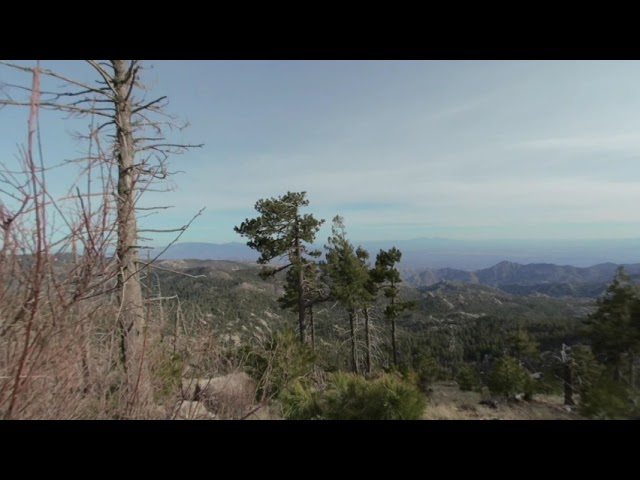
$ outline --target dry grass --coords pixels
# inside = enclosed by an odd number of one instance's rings
[[[425,419],[430,420],[574,420],[580,418],[577,414],[564,410],[561,396],[547,395],[537,395],[533,401],[516,403],[499,402],[498,408],[494,409],[478,403],[484,398],[488,398],[486,394],[475,392],[461,391],[455,382],[440,382],[432,386],[433,391],[430,397],[428,405],[425,411]]]

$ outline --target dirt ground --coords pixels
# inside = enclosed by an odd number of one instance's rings
[[[563,405],[563,397],[558,395],[536,395],[532,401],[526,402],[507,402],[503,400],[499,400],[498,408],[494,409],[488,406],[478,404],[482,400],[490,397],[488,393],[461,391],[455,382],[441,382],[433,384],[425,414],[425,419],[430,420],[574,420],[582,418],[574,411],[568,412]]]

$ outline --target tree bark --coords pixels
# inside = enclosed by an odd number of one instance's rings
[[[132,104],[130,96],[135,79],[129,70],[129,62],[122,60],[112,60],[114,70],[113,83],[115,94],[116,149],[118,165],[117,231],[118,235],[117,254],[119,270],[117,281],[120,309],[121,353],[125,370],[128,402],[130,406],[151,403],[152,399],[151,382],[147,363],[145,359],[146,329],[143,301],[138,268],[138,232],[135,211],[135,200],[137,173],[135,165],[135,152],[132,121]]]
[[[297,223],[296,224],[295,249],[295,253],[297,261],[297,265],[294,267],[298,269],[298,309],[299,331],[301,344],[304,344],[306,339],[305,328],[305,324],[306,308],[304,296],[304,274],[302,266],[302,248],[299,235]]]
[[[564,405],[576,405],[573,399],[574,389],[574,365],[572,361],[568,361],[563,364],[564,372]]]
[[[395,306],[395,298],[391,296],[391,307],[392,311],[391,324],[392,348],[393,356],[393,363],[394,367],[397,367],[397,354],[396,335],[396,331]]]
[[[355,332],[355,314],[354,309],[349,309],[349,316],[351,335],[351,351],[352,369],[354,373],[358,374],[359,372],[357,358],[357,348]]]
[[[369,375],[371,374],[372,363],[371,358],[371,351],[370,334],[369,315],[368,306],[365,305],[363,311],[364,311],[365,325],[365,331],[366,353],[366,374]]]
[[[397,358],[396,334],[396,322],[394,317],[391,322],[392,343],[393,357],[393,366],[397,366],[398,363]]]
[[[312,350],[314,354],[316,353],[315,334],[315,328],[313,312],[313,306],[312,304],[309,308],[309,315],[311,334],[311,342]]]

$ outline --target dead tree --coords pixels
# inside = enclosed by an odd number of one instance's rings
[[[103,283],[107,284],[115,276],[114,286],[106,290],[115,293],[119,309],[117,321],[120,334],[120,362],[125,378],[123,391],[129,410],[152,403],[152,391],[148,365],[144,355],[147,345],[146,317],[140,280],[140,271],[147,266],[139,261],[139,251],[142,231],[138,227],[138,203],[142,195],[158,182],[171,176],[166,162],[169,155],[183,152],[194,145],[175,144],[167,141],[164,132],[167,128],[184,128],[164,112],[166,97],[149,100],[145,97],[146,88],[140,83],[141,60],[85,60],[86,64],[96,76],[95,82],[89,83],[74,79],[55,71],[0,61],[0,66],[29,74],[35,79],[44,78],[62,82],[62,86],[53,90],[44,90],[34,81],[32,85],[2,84],[0,106],[24,106],[34,108],[33,98],[37,97],[37,108],[65,112],[74,117],[85,117],[100,120],[92,125],[86,139],[102,145],[98,152],[79,160],[90,165],[117,165],[116,179],[105,182],[109,191],[97,193],[104,198],[111,196],[115,198],[115,222],[116,242],[114,276],[104,275]],[[3,229],[7,230],[14,216],[2,215]],[[78,198],[88,201],[95,193],[77,191]],[[26,100],[15,99],[15,92],[25,92],[30,97]],[[151,230],[156,233],[169,232],[183,232],[188,225],[174,230]],[[77,300],[91,297],[96,292],[83,292]],[[84,248],[84,255],[91,254],[91,241]]]
[[[575,362],[571,355],[571,348],[564,344],[563,343],[561,351],[560,360],[562,365],[563,371],[564,399],[564,405],[571,406],[575,405],[573,397],[574,393],[575,375]]]

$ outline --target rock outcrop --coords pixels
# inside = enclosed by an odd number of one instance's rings
[[[208,411],[214,413],[220,418],[240,418],[249,411],[254,404],[256,385],[255,381],[244,372],[239,372],[218,377],[194,379],[182,379],[182,390],[183,398],[190,401],[202,402]]]

